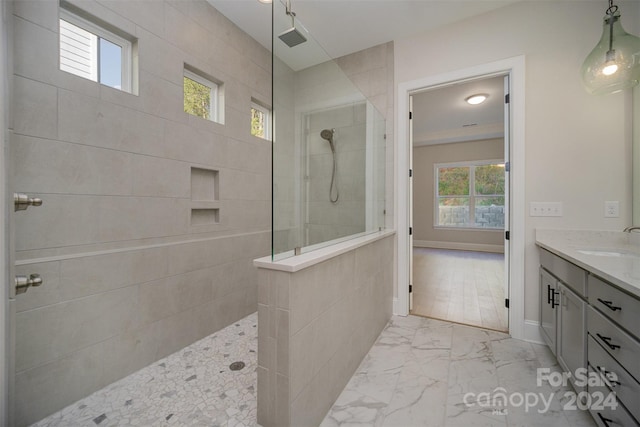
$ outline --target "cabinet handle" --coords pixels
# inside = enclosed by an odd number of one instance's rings
[[[597,414],[601,421],[604,425],[605,427],[609,427],[610,425],[611,424],[608,424],[613,422],[613,420],[603,417],[601,413],[598,412]]]
[[[610,301],[602,300],[601,298],[597,298],[597,301],[601,303],[614,312],[618,310],[622,310],[622,308],[617,306],[613,306],[613,305],[612,301]]]
[[[555,290],[552,290],[552,298],[551,302],[552,308],[554,308],[559,305],[556,301],[556,296],[559,295],[560,292]]]
[[[548,284],[548,296],[547,300],[548,304],[551,304],[552,302],[552,293],[551,286],[552,285]]]
[[[617,387],[615,386],[620,386],[621,384],[619,381],[610,379],[607,374],[614,374],[616,378],[619,376],[612,371],[607,371],[604,367],[600,366],[596,366],[596,369],[601,373],[603,377],[609,385],[613,388]]]
[[[603,336],[598,333],[597,332],[597,336],[603,342],[612,350],[619,349],[622,348],[618,345],[612,344],[610,342],[608,342],[612,340],[612,338]]]

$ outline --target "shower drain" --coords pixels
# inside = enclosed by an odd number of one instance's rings
[[[229,369],[233,371],[237,371],[242,369],[245,367],[245,363],[241,361],[238,361],[234,362],[229,365]]]

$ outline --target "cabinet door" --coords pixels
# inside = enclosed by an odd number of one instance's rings
[[[570,289],[562,283],[559,284],[560,298],[560,302],[558,318],[557,357],[560,364],[563,369],[571,374],[570,380],[572,381],[578,368],[586,369],[586,303]],[[585,387],[575,387],[577,391],[581,391]]]
[[[556,294],[558,285],[556,279],[544,269],[540,267],[540,318],[541,334],[554,355],[556,355],[556,340],[557,306],[558,298]]]

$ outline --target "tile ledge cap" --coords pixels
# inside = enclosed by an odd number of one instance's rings
[[[289,272],[296,272],[307,268],[337,256],[354,250],[358,248],[396,234],[395,230],[384,230],[349,240],[308,252],[298,256],[294,256],[284,259],[272,262],[271,255],[253,260],[254,267]]]

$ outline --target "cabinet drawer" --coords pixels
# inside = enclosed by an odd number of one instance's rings
[[[634,336],[640,336],[640,300],[635,298],[592,275],[588,276],[588,290],[590,303],[608,317],[616,322]]]
[[[540,264],[568,286],[575,292],[582,297],[585,298],[587,294],[587,272],[579,267],[557,256],[546,250],[542,249],[540,251]]]
[[[597,425],[603,427],[616,427],[614,426],[630,427],[639,426],[636,421],[621,402],[618,402],[617,408],[613,409],[608,404],[601,408],[590,407],[590,413],[595,420]],[[603,386],[590,386],[588,392],[591,397],[591,402],[592,406],[597,399],[593,398],[597,395],[594,393],[602,393],[603,396],[607,396],[610,392],[606,386],[602,385]],[[593,375],[593,371],[589,369],[590,375]]]
[[[637,356],[640,354],[640,345],[637,341],[614,324],[593,308],[589,306],[588,311],[587,327],[589,334],[599,344],[622,366],[637,380],[640,378],[640,357]]]
[[[636,419],[640,419],[640,384],[619,365],[595,340],[592,336],[588,338],[588,357],[590,367],[596,371],[603,372],[604,369],[608,373],[614,373],[619,384],[612,383],[611,389],[616,392],[618,400],[623,403],[628,410]]]

